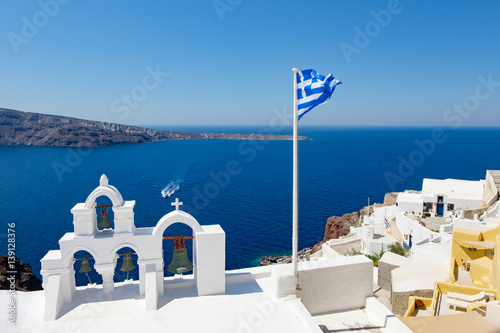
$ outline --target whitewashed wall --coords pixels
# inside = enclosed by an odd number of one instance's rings
[[[392,206],[381,207],[375,208],[374,217],[375,215],[375,224],[385,224],[384,219],[386,216],[389,222],[391,217],[396,215],[398,211],[398,207],[396,205],[392,205]]]
[[[299,262],[299,283],[302,289],[298,294],[307,310],[312,314],[318,314],[333,311],[357,308],[365,306],[367,297],[372,295],[373,288],[372,284],[373,278],[373,262],[363,255],[346,257],[342,256],[323,260],[304,262]]]
[[[412,238],[412,243],[414,244],[419,242],[429,237],[432,233],[432,231],[424,227],[413,220],[406,216],[402,213],[398,213],[396,216],[396,223],[399,230],[402,234],[410,234],[411,232]]]
[[[398,211],[403,213],[407,212],[411,214],[413,211],[414,213],[415,214],[422,214],[423,210],[423,202],[416,202],[413,200],[409,200],[407,201],[398,197]]]
[[[433,258],[437,260],[441,260],[447,262],[451,257],[452,235],[446,235],[436,236],[432,239],[429,238],[414,244],[411,250],[412,255],[412,259],[417,259],[423,257]]]

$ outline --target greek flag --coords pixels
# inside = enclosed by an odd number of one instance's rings
[[[388,228],[390,225],[386,217],[385,219],[384,217],[385,223],[386,228]]]
[[[302,116],[315,107],[327,102],[330,98],[337,85],[342,84],[342,82],[336,79],[330,74],[326,77],[317,73],[314,69],[309,69],[297,72],[296,77],[297,82],[298,118],[300,120]]]

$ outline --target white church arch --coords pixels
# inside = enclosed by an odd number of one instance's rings
[[[65,266],[63,267],[69,267],[73,264],[74,254],[80,251],[85,251],[89,253],[97,264],[99,259],[96,253],[90,248],[85,246],[79,246],[75,247],[65,256],[63,265]]]
[[[119,207],[123,205],[124,201],[121,195],[115,187],[111,186],[106,187],[100,186],[90,194],[85,203],[85,208],[92,209],[94,208],[94,204],[99,196],[104,196],[108,197],[111,201],[114,207]]]
[[[109,185],[107,176],[103,174],[100,179],[100,186],[95,189],[88,197],[85,203],[85,208],[89,209],[93,209],[97,198],[101,196],[106,196],[111,200],[114,207],[119,207],[124,205],[124,201],[120,192],[113,186]]]
[[[136,255],[137,255],[138,259],[143,259],[141,252],[138,247],[131,243],[127,243],[129,242],[125,243],[122,243],[114,247],[112,251],[110,253],[108,257],[108,261],[106,262],[113,262],[115,255],[120,249],[128,247],[135,251]]]
[[[202,228],[195,218],[191,215],[183,211],[173,211],[163,216],[159,221],[153,230],[152,234],[155,239],[161,239],[165,230],[170,226],[175,223],[180,223],[188,225],[194,232],[203,232]]]

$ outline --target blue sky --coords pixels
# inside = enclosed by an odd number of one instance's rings
[[[343,82],[328,103],[313,110],[300,121],[303,125],[361,126],[498,126],[500,122],[500,39],[499,2],[401,0],[379,1],[213,0],[153,1],[105,1],[47,0],[24,2],[11,0],[0,2],[0,107],[136,125],[268,125],[276,110],[292,112],[292,67],[304,69],[312,68],[325,75],[331,73]]]

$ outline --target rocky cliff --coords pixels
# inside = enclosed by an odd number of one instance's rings
[[[135,126],[131,126],[105,122],[86,120],[68,117],[26,112],[0,108],[0,145],[27,145],[73,147],[92,147],[171,140],[194,139],[226,139],[249,140],[291,140],[293,136],[281,135],[235,134],[197,133],[165,131]],[[308,137],[299,137],[300,140],[308,140]]]
[[[15,289],[21,291],[29,291],[42,290],[42,285],[40,279],[33,273],[30,265],[20,262],[16,256],[15,260],[14,269],[10,268],[8,257],[0,254],[0,290],[7,290],[11,289],[11,281],[14,281]],[[15,271],[15,274],[11,273],[6,273],[10,271]]]
[[[351,226],[359,227],[361,224],[362,216],[366,215],[363,209],[357,212],[348,213],[341,216],[333,216],[328,218],[325,228],[324,237],[322,241],[313,247],[313,252],[315,252],[320,245],[325,242],[331,239],[337,239],[341,237],[349,234]]]

